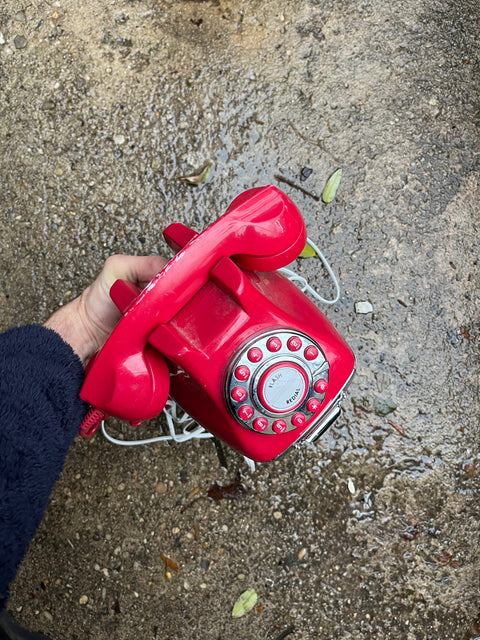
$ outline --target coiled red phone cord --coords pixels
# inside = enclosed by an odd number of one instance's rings
[[[85,438],[91,437],[95,432],[100,424],[107,416],[102,410],[91,407],[90,408],[82,421],[80,428],[80,435]]]

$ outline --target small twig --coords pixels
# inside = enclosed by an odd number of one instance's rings
[[[223,449],[222,445],[219,439],[215,437],[213,437],[213,441],[216,451],[218,459],[222,467],[228,470],[228,466],[224,450]]]
[[[306,142],[314,145],[319,147],[322,151],[333,158],[337,163],[341,161],[337,158],[323,146],[319,139],[315,141],[301,133],[293,124],[288,118],[286,121],[295,133],[302,139]]]
[[[312,198],[316,201],[320,201],[320,197],[305,189],[299,185],[282,176],[279,174],[274,174],[274,178],[280,182],[282,182],[300,191],[306,195]]]
[[[305,141],[310,143],[313,144],[317,144],[315,141],[301,133],[293,124],[288,118],[287,122],[294,132],[301,138]]]
[[[408,437],[405,432],[403,426],[391,419],[387,419],[387,423],[391,425],[400,435],[404,437]]]
[[[286,629],[278,635],[275,639],[276,640],[283,640],[289,635],[290,635],[295,632],[295,627],[292,625]]]

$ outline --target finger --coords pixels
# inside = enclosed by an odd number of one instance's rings
[[[169,261],[162,256],[149,256],[146,261],[138,265],[142,270],[137,273],[137,278],[136,282],[141,289],[145,288],[150,282],[167,264]],[[148,262],[148,258],[150,258],[150,262]]]
[[[117,279],[124,279],[140,285],[144,283],[148,284],[159,271],[167,264],[167,260],[161,256],[156,255],[148,256],[137,256],[115,255],[106,260],[103,273],[108,290]]]
[[[128,279],[140,285],[146,286],[157,274],[160,271],[164,268],[168,261],[161,256],[155,255],[150,256],[138,257],[131,263],[132,269],[129,275]]]

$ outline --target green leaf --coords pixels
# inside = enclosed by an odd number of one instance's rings
[[[307,258],[314,257],[317,255],[315,251],[311,246],[308,241],[299,256],[301,258]]]
[[[335,198],[340,182],[342,174],[342,170],[343,169],[339,168],[329,177],[326,183],[322,193],[322,198],[323,202],[327,204],[331,202]]]
[[[208,178],[210,173],[212,162],[209,162],[205,167],[198,175],[186,176],[180,178],[181,181],[188,184],[195,185],[203,184]]]
[[[253,609],[257,601],[258,596],[257,592],[253,589],[248,589],[242,593],[236,602],[233,608],[232,613],[232,617],[238,618],[244,615]]]

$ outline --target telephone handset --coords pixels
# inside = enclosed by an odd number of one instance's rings
[[[306,229],[300,212],[289,198],[273,186],[248,190],[234,200],[224,215],[200,234],[179,223],[172,224],[163,232],[167,243],[177,254],[142,292],[129,282],[117,280],[109,293],[123,316],[105,344],[88,365],[80,397],[105,415],[110,415],[137,424],[161,413],[169,394],[188,413],[209,431],[254,460],[263,461],[273,459],[297,441],[314,438],[332,422],[338,413],[342,393],[354,370],[354,357],[350,349],[318,308],[294,285],[277,271],[296,259],[306,244]],[[88,435],[89,428],[84,426],[83,435]]]

